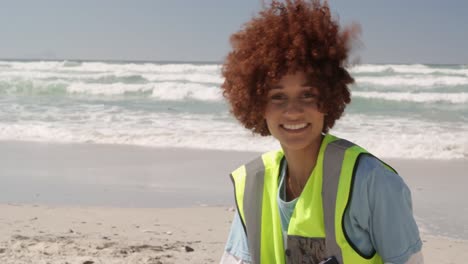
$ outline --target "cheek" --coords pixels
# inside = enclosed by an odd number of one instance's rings
[[[273,120],[274,114],[274,110],[269,106],[268,105],[265,109],[263,116],[264,120],[268,123],[267,124],[271,122]]]
[[[309,120],[319,126],[322,126],[324,122],[325,118],[325,115],[322,113],[316,110],[314,111],[310,111],[309,114],[310,119]]]
[[[323,128],[325,124],[325,117],[326,116],[322,115],[317,118],[318,128],[320,128],[320,130],[323,130]]]
[[[270,111],[266,111],[264,115],[263,115],[266,126],[270,132],[271,133],[275,131],[277,126],[277,118],[275,118],[275,116],[274,112]]]
[[[265,120],[266,125],[269,130],[271,131],[272,128],[274,128],[273,122],[274,123],[271,117],[266,115],[264,120]]]

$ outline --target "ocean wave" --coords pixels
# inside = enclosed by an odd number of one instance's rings
[[[218,75],[198,73],[174,74],[170,73],[166,74],[161,74],[153,73],[143,74],[127,72],[113,73],[79,73],[81,74],[66,72],[59,72],[19,71],[11,71],[7,72],[0,72],[0,80],[15,82],[19,80],[61,80],[69,82],[109,83],[115,82],[136,83],[150,82],[173,81],[214,84],[221,84],[224,80]]]
[[[112,62],[100,62],[70,61],[66,60],[64,61],[0,61],[0,66],[23,71],[61,71],[89,73],[98,73],[111,72],[120,73],[124,72],[145,73],[170,73],[174,74],[195,73],[204,73],[216,75],[220,75],[221,71],[221,64],[204,64],[182,63],[146,63],[128,62],[124,63]],[[412,64],[386,64],[382,65],[376,64],[363,64],[348,68],[352,74],[371,74],[380,73],[389,74],[426,75],[430,74],[435,75],[441,74],[442,75],[468,76],[468,67],[461,65],[455,66]]]
[[[102,72],[130,72],[149,73],[153,72],[166,73],[179,73],[202,72],[216,73],[220,71],[220,65],[216,64],[206,64],[176,63],[170,64],[148,63],[130,63],[102,62],[87,62],[65,61],[6,61],[8,62],[3,61],[2,64],[10,66],[10,68],[18,70],[39,71],[58,71],[62,70],[66,71],[93,72],[97,73]]]
[[[109,144],[127,144],[160,147],[185,147],[207,149],[266,151],[280,147],[272,137],[256,137],[239,125],[229,113],[228,107],[220,102],[224,101],[219,87],[222,82],[219,65],[136,63],[79,62],[67,61],[45,62],[20,62],[0,61],[0,140],[30,140],[34,141]],[[357,84],[353,90],[353,97],[359,99],[338,122],[332,132],[359,144],[380,157],[451,159],[449,158],[468,158],[468,123],[464,113],[468,100],[468,78],[459,70],[468,70],[466,66],[393,65],[364,65],[356,75]],[[378,107],[372,106],[368,109],[366,98],[377,99]],[[431,103],[436,104],[418,104],[414,107],[404,102]],[[458,73],[440,74],[440,69]],[[399,112],[407,117],[395,117]],[[34,95],[24,97],[16,95]]]
[[[106,75],[95,76],[91,76],[85,79],[81,76],[80,76],[79,80],[84,80],[88,83],[101,83],[106,84],[115,83],[136,84],[140,84],[149,82],[150,81],[140,75],[132,74],[126,74],[118,76],[119,75],[109,74],[104,74]]]
[[[392,74],[390,73],[407,74],[424,75],[431,74],[435,75],[438,74],[449,75],[468,76],[468,69],[464,67],[453,68],[456,66],[438,66],[436,67],[427,65],[417,64],[408,65],[402,64],[390,64],[384,65],[366,64],[365,64],[352,67],[349,69],[352,74],[368,74],[383,73]]]
[[[219,75],[207,74],[193,73],[191,74],[143,74],[143,77],[149,80],[150,81],[183,81],[195,83],[219,84],[220,84],[225,80],[220,76]]]
[[[22,122],[0,121],[0,140],[12,140],[79,143],[114,144],[126,144],[159,147],[185,147],[203,149],[214,149],[264,152],[280,147],[272,137],[253,136],[251,132],[244,129],[232,118],[220,118],[220,113],[200,114],[169,112],[151,112],[100,105],[81,109],[67,108],[56,108],[43,110],[18,108],[8,110],[12,112],[21,111],[17,116]],[[341,118],[331,133],[355,142],[381,158],[428,159],[441,159],[468,158],[468,140],[466,136],[468,124],[458,122],[433,122],[403,117],[371,116],[359,114],[350,114]],[[8,117],[8,113],[2,113],[0,120]],[[18,115],[25,115],[27,119],[22,118]]]
[[[74,61],[63,61],[62,66],[65,67],[78,67],[82,65],[82,62]]]
[[[55,81],[29,80],[15,80],[5,81],[0,79],[0,95],[61,95],[66,94],[66,90],[68,83],[61,81]]]
[[[428,87],[426,88],[445,86],[457,86],[468,85],[468,77],[448,76],[423,76],[405,75],[403,76],[396,76],[374,77],[355,77],[356,85],[369,85],[391,87]]]
[[[67,93],[74,94],[105,95],[124,95],[128,94],[139,95],[151,95],[156,98],[161,98],[173,100],[181,100],[189,98],[209,101],[221,99],[219,86],[215,82],[217,77],[207,75],[197,74],[179,75],[175,74],[161,75],[147,75],[149,76],[121,74],[123,75],[116,75],[100,74],[98,75],[76,76],[53,74],[43,74],[35,72],[36,75],[32,74],[19,73],[16,75],[2,76],[0,72],[0,94],[9,94],[26,95],[45,94],[54,95]]]
[[[114,95],[118,95],[133,94],[137,93],[146,94],[154,89],[153,84],[126,84],[122,83],[102,84],[80,83],[71,83],[66,89],[68,93],[73,94],[103,95],[111,96]]]
[[[468,124],[457,122],[433,122],[404,117],[370,116],[359,114],[353,115],[347,115],[338,122],[331,132],[335,135],[348,139],[365,148],[379,157],[390,158],[415,159],[468,159],[468,138],[465,136],[468,131]]]
[[[222,94],[221,90],[217,87],[213,86],[208,86],[200,84],[183,84],[171,82],[163,82],[156,85],[158,86],[153,89],[152,97],[157,98],[163,100],[178,100],[193,99],[205,101],[218,101],[222,100]]]
[[[367,98],[388,100],[391,101],[403,101],[423,103],[443,102],[455,104],[461,104],[468,103],[468,93],[418,93],[396,92],[360,92],[356,91],[351,93],[353,97]]]
[[[104,79],[108,82],[113,80],[117,81],[121,81],[126,78],[129,82],[135,81],[135,78],[139,78],[138,82],[145,81],[151,82],[158,81],[179,81],[203,83],[221,84],[224,80],[221,76],[219,71],[205,71],[203,66],[192,66],[188,69],[184,69],[184,65],[177,65],[176,70],[171,70],[171,65],[164,65],[162,70],[148,70],[142,71],[127,69],[113,69],[99,70],[96,68],[92,71],[81,70],[79,66],[75,66],[71,68],[61,68],[52,70],[52,67],[48,70],[31,69],[26,67],[25,69],[11,68],[0,72],[0,79],[6,80],[11,79],[35,79],[39,80],[56,79],[60,79],[68,81],[76,81],[99,82]]]
[[[206,101],[217,101],[222,99],[220,88],[212,86],[207,86],[202,84],[171,82],[161,82],[159,83],[135,84],[114,83],[108,84],[73,83],[66,88],[67,92],[71,93],[95,95],[103,95],[110,96],[131,94],[138,95],[138,94],[151,97],[162,100],[172,100],[181,101],[191,99]]]

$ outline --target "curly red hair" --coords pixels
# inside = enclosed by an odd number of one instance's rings
[[[346,104],[350,103],[350,93],[348,87],[354,81],[346,69],[349,54],[352,42],[359,32],[357,25],[341,31],[337,21],[332,18],[328,4],[319,0],[287,0],[283,3],[273,0],[270,6],[259,13],[260,14],[244,25],[243,29],[231,36],[232,51],[228,54],[222,68],[222,74],[225,80],[222,86],[224,96],[230,104],[233,115],[248,129],[263,136],[271,135],[264,120],[264,113],[266,105],[266,96],[272,84],[276,83],[286,74],[302,71],[317,84],[320,94],[320,103],[321,111],[326,113],[323,132],[327,132],[343,114]]]

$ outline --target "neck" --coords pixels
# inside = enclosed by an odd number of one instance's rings
[[[303,149],[297,150],[298,149],[293,150],[285,148],[283,149],[288,166],[287,169],[288,187],[291,198],[295,198],[300,195],[317,162],[318,155],[323,137],[320,137],[317,141]]]

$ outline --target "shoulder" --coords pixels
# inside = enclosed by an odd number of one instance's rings
[[[370,154],[362,154],[357,161],[355,171],[355,188],[366,188],[359,191],[364,191],[368,194],[377,193],[382,191],[389,192],[399,192],[404,191],[408,188],[406,184],[400,175],[392,168],[374,156]]]
[[[401,177],[384,163],[378,159],[370,155],[362,155],[356,165],[355,181],[349,214],[351,222],[368,232],[369,239],[375,249],[382,257],[385,261],[393,263],[404,263],[413,254],[421,250],[421,242],[417,225],[414,219],[412,208],[411,194],[409,188]]]
[[[367,209],[372,212],[376,207],[384,205],[389,206],[390,204],[394,207],[403,204],[405,204],[411,208],[412,207],[411,196],[411,191],[401,176],[394,170],[386,164],[377,158],[369,154],[365,154],[360,156],[355,168],[355,172],[351,199],[358,201],[367,205]]]
[[[356,162],[355,166],[351,193],[350,196],[350,208],[349,212],[351,216],[359,221],[361,225],[367,223],[372,215],[380,211],[379,207],[384,210],[388,210],[391,208],[395,210],[403,205],[406,207],[412,207],[410,190],[400,175],[376,157],[370,154],[362,154]]]
[[[283,150],[274,150],[272,151],[266,152],[262,154],[242,165],[235,169],[231,174],[232,175],[240,174],[244,175],[248,172],[253,172],[262,171],[271,167],[277,166],[281,161],[284,156]]]

